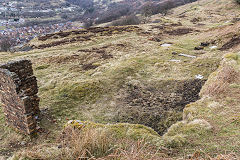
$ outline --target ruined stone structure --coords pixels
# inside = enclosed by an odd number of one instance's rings
[[[39,108],[39,97],[37,96],[38,90],[36,77],[33,74],[32,63],[28,60],[21,60],[17,61],[14,61],[0,66],[0,103],[3,108],[6,119],[9,125],[15,128],[19,131],[25,134],[32,134],[36,132],[36,117],[40,111]]]

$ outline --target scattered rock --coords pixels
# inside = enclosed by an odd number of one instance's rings
[[[25,146],[26,144],[25,140],[24,142],[23,140],[20,144],[20,145]]]
[[[157,42],[161,42],[161,39],[160,38],[155,36],[155,37],[150,38],[149,40]]]
[[[196,18],[196,17],[192,19],[191,22],[196,23],[196,22],[200,22],[201,20],[201,18],[199,17]]]
[[[192,58],[196,58],[196,56],[189,55],[185,54],[181,53],[183,54],[179,54],[179,56],[182,56]]]
[[[202,42],[200,45],[200,46],[194,48],[194,50],[203,50],[205,46],[206,47],[210,45],[210,43],[208,42]]]
[[[195,47],[194,50],[203,50],[205,48],[202,46],[198,46],[200,47]]]
[[[236,17],[238,18],[233,18],[232,22],[235,23],[240,21],[240,18]]]
[[[208,48],[212,49],[216,49],[218,47],[216,46],[212,46]]]
[[[181,62],[181,60],[171,59],[171,60],[168,61],[172,62]]]
[[[210,43],[208,42],[203,42],[199,45],[205,47],[206,47],[210,45]]]
[[[201,79],[205,78],[201,75],[199,74],[194,77],[197,79]]]
[[[169,47],[173,44],[165,43],[160,46],[162,47]]]

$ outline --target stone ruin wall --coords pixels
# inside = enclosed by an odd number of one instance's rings
[[[4,115],[5,113],[7,123],[12,127],[25,134],[30,135],[36,132],[36,116],[40,113],[39,106],[39,97],[37,96],[38,90],[37,82],[36,78],[33,74],[32,63],[28,60],[21,60],[10,62],[6,64],[0,65],[0,107],[3,107]]]

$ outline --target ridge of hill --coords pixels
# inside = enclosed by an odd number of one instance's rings
[[[134,26],[110,27],[96,27],[85,30],[76,30],[56,33],[36,38],[28,44],[33,50],[27,52],[9,53],[0,53],[0,63],[15,59],[30,59],[33,63],[34,72],[38,80],[39,86],[40,107],[42,112],[39,123],[41,129],[37,139],[31,139],[15,132],[4,124],[4,115],[0,113],[0,156],[9,157],[13,154],[12,159],[74,159],[82,157],[113,159],[211,159],[210,157],[217,159],[239,159],[240,134],[239,103],[240,81],[239,28],[240,24],[238,14],[240,6],[236,5],[235,1],[221,0],[202,0],[170,10],[167,16],[157,15],[151,17],[152,21],[159,22]],[[72,130],[72,125],[80,130]]]

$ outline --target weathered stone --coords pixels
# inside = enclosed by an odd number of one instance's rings
[[[40,98],[37,96],[38,90],[36,77],[33,74],[32,63],[28,60],[20,60],[18,61],[14,61],[0,66],[0,98],[6,119],[7,123],[21,132],[25,134],[32,134],[36,132],[36,121],[34,117],[40,112],[39,108],[39,104]]]

